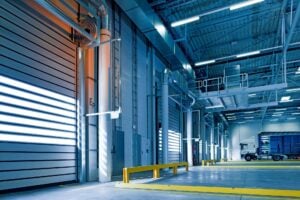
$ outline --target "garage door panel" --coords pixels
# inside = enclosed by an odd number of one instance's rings
[[[53,39],[48,37],[48,35],[38,30],[34,31],[39,33],[35,33],[29,32],[22,27],[22,24],[26,26],[26,24],[23,24],[24,22],[5,10],[0,8],[0,10],[3,14],[4,15],[9,16],[9,19],[3,19],[5,18],[0,19],[1,25],[1,27],[5,28],[5,29],[13,34],[25,39],[26,40],[30,42],[38,45],[55,54],[60,56],[68,61],[73,62],[74,57],[76,56],[73,51],[69,53],[65,51],[65,47],[60,44],[62,43],[57,43],[57,41]],[[51,43],[52,40],[55,43]],[[9,20],[12,19],[14,20]]]
[[[3,48],[1,50],[2,55],[12,60],[18,61],[18,62],[39,70],[49,74],[53,74],[54,76],[66,81],[71,82],[73,82],[72,81],[74,74],[73,75],[69,75],[59,70],[58,70],[51,66],[47,65],[45,65],[21,54],[17,53],[11,49]],[[6,63],[2,64],[5,65],[5,64]]]
[[[28,6],[31,2],[1,0],[0,5],[1,16],[0,21],[1,48],[0,57],[0,171],[0,190],[12,189],[77,180],[77,94],[76,44],[72,43],[66,30],[49,21],[48,16],[43,16]]]
[[[53,145],[47,145],[33,144],[15,143],[6,143],[0,142],[0,151],[3,151],[7,152],[11,151],[28,152],[51,152],[72,153],[75,151],[76,147],[75,146],[71,146]],[[1,170],[1,166],[0,168]]]
[[[0,166],[1,172],[5,171],[20,170],[39,169],[43,169],[48,168],[46,169],[52,168],[71,167],[76,167],[76,160],[65,160],[59,161],[55,160],[57,161],[28,161],[10,162],[0,162]]]
[[[69,96],[74,96],[74,92],[76,85],[73,83],[69,82],[64,79],[59,78],[37,69],[33,67],[17,61],[15,60],[10,59],[6,57],[0,56],[0,62],[1,70],[3,71],[2,74],[6,73],[8,76],[19,77],[25,77],[21,79],[25,79],[28,83],[34,84],[35,83],[41,85],[45,85],[46,88],[51,90],[58,91]],[[12,70],[16,71],[12,75],[11,70]],[[32,77],[29,80],[28,77]],[[7,74],[9,72],[11,74]],[[72,80],[71,78],[68,79]]]
[[[0,152],[0,162],[3,161],[17,161],[36,160],[75,160],[76,158],[75,154],[73,153],[31,153],[25,152],[27,153],[10,152],[6,153],[7,152]]]
[[[18,54],[19,54],[39,63],[41,65],[50,67],[56,70],[69,75],[70,76],[74,77],[75,76],[75,72],[67,67],[59,63],[45,57],[39,54],[34,52],[29,49],[22,46],[16,43],[11,41],[4,37],[2,37],[0,43],[3,47],[10,50],[11,51],[18,52]]]
[[[15,1],[7,1],[3,0],[0,5],[0,7],[1,7],[14,15],[18,18],[23,20],[26,24],[27,25],[23,26],[28,30],[36,30],[31,28],[27,29],[27,26],[33,26],[37,29],[42,31],[43,33],[47,33],[50,37],[54,38],[56,41],[61,43],[65,48],[69,50],[72,55],[76,49],[71,41],[62,35],[65,35],[58,29],[50,23],[46,23],[42,17],[34,10],[29,7],[24,3],[21,1],[13,2]]]
[[[40,46],[41,41],[36,41],[39,45],[26,39],[23,37],[21,37],[17,34],[6,29],[7,27],[5,23],[4,25],[2,21],[1,20],[2,25],[6,27],[4,28],[0,27],[0,35],[5,35],[5,37],[6,39],[14,42],[19,45],[23,46],[23,47],[28,49],[29,51],[33,51],[38,54],[51,60],[59,63],[67,67],[72,69],[72,66],[76,63],[71,63],[75,60],[71,58],[71,60],[69,61],[58,54],[54,52],[49,51],[49,46],[51,49],[51,46],[50,45],[44,46],[45,47]],[[19,33],[19,29],[14,31],[18,31]]]
[[[22,179],[27,178],[25,179],[32,178],[41,177],[57,175],[64,174],[75,174],[76,172],[76,168],[74,167],[69,167],[67,168],[46,169],[42,169],[30,170],[14,171],[4,172],[0,172],[0,181],[6,181],[18,179]]]
[[[0,190],[16,189],[17,188],[27,187],[41,185],[58,183],[63,182],[73,181],[76,180],[76,174],[71,174],[69,175],[62,175],[56,176],[44,177],[29,179],[23,179],[19,180],[9,181],[0,182]]]

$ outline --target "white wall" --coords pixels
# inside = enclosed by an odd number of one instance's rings
[[[256,144],[258,142],[257,135],[261,132],[268,132],[295,131],[300,131],[300,122],[295,121],[287,122],[267,122],[262,125],[259,121],[255,122],[251,122],[243,124],[231,124],[229,128],[230,139],[231,147],[231,154],[232,160],[240,160],[240,142],[251,137],[255,136],[256,140]]]

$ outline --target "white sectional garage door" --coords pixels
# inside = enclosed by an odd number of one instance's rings
[[[0,133],[0,191],[10,189],[72,181],[76,181],[77,177],[76,156],[76,122],[76,47],[58,27],[29,7],[21,1],[0,0],[0,7]]]

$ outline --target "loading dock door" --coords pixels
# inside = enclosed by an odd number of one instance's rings
[[[0,190],[16,189],[26,187],[72,181],[77,181],[76,155],[77,121],[76,114],[76,45],[69,40],[67,35],[56,25],[30,7],[22,1],[0,0],[0,7],[1,16],[0,21],[0,115]]]

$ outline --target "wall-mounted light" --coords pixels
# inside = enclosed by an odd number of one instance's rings
[[[235,4],[229,7],[231,8],[228,9],[232,10],[235,10],[245,7],[255,4],[263,2],[265,0],[247,0],[249,1],[240,2],[242,3]]]
[[[207,60],[209,61],[204,61],[195,63],[195,66],[200,66],[214,63],[217,61],[214,60]]]
[[[200,16],[195,16],[193,17],[192,17],[181,20],[171,23],[171,27],[176,27],[186,24],[196,21],[198,21],[200,18]]]
[[[236,55],[236,58],[240,58],[244,57],[251,56],[255,55],[260,54],[260,51],[251,51],[253,52],[249,52]]]

